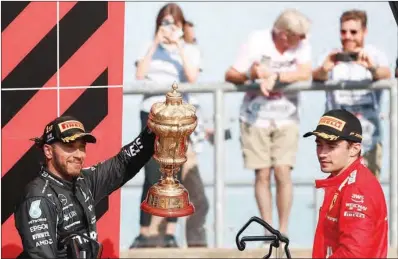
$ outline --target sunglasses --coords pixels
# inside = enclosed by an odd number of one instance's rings
[[[358,30],[345,30],[343,28],[340,32],[342,33],[340,34],[346,35],[348,32],[352,35],[356,35],[358,32]]]
[[[292,32],[288,31],[287,34],[289,37],[297,37],[301,40],[302,40],[306,39],[306,35],[304,34],[296,34]]]

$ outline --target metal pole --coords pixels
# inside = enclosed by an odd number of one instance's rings
[[[314,194],[313,192],[314,198],[314,230],[315,232],[318,220],[319,213],[318,210],[318,205],[319,201],[318,196],[318,191],[314,186]]]
[[[188,246],[186,236],[186,223],[187,217],[183,217],[181,220],[181,227],[180,234],[182,238],[182,247],[184,248],[188,248]]]
[[[397,214],[398,207],[397,202],[397,187],[398,183],[397,170],[398,170],[397,165],[397,128],[397,98],[398,93],[397,88],[397,81],[394,82],[396,83],[392,85],[390,89],[390,219],[391,241],[391,245],[396,248],[398,254],[397,231],[398,227],[397,222],[398,221]]]
[[[215,147],[214,153],[215,183],[215,194],[214,198],[215,208],[215,224],[214,228],[215,232],[215,244],[216,248],[221,248],[223,245],[223,233],[224,203],[224,166],[223,168],[224,162],[223,156],[224,154],[224,137],[223,114],[223,108],[224,104],[223,99],[223,90],[218,88],[215,92],[214,100],[215,114]]]

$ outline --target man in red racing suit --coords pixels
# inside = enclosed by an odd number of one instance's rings
[[[316,180],[316,188],[323,188],[325,191],[324,201],[319,213],[319,220],[315,235],[313,250],[313,258],[384,258],[387,256],[388,236],[388,230],[386,202],[380,184],[371,172],[362,163],[362,158],[358,158],[355,162],[350,165],[346,170],[337,176],[321,180]]]
[[[316,136],[318,158],[323,172],[331,173],[328,178],[316,181],[316,188],[323,188],[325,192],[323,204],[320,209],[319,218],[314,240],[312,258],[387,258],[388,234],[387,207],[383,191],[377,179],[368,168],[363,165],[360,155],[350,161],[345,165],[340,163],[343,167],[341,171],[327,170],[338,164],[338,159],[342,160],[341,152],[360,141],[361,132],[360,123],[355,117],[344,110],[332,110],[322,117],[315,131],[307,133],[305,137],[312,135]],[[343,150],[337,145],[346,145]],[[348,149],[346,154],[352,154]]]

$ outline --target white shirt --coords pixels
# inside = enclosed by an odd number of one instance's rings
[[[281,54],[276,48],[272,38],[272,30],[259,30],[250,34],[247,41],[241,46],[239,54],[232,67],[241,73],[247,73],[250,69],[251,65],[256,61],[261,62],[266,62],[271,71],[275,72],[292,71],[297,70],[297,64],[311,63],[311,48],[308,40],[301,41],[297,48],[289,50]],[[262,95],[254,95],[251,93],[246,93],[242,106],[241,105],[240,119],[245,122],[260,127],[268,127],[273,124],[278,125],[295,122],[298,120],[298,113],[297,109],[298,101],[298,93],[291,93],[283,95],[279,93],[278,97],[266,97]]]
[[[353,62],[339,62],[333,69],[329,74],[329,79],[336,80],[352,80],[356,81],[363,80],[372,79],[371,72],[364,67],[360,65]],[[389,66],[388,60],[385,54],[381,51],[371,45],[365,45],[363,49],[366,54],[370,56],[371,59],[376,66],[380,66],[387,67]],[[328,51],[323,57],[320,61],[320,66],[324,61],[324,60],[329,53]]]
[[[183,67],[181,55],[176,48],[166,48],[159,44],[153,55],[144,81],[147,82],[156,83],[161,85],[168,84],[172,85],[174,82],[181,83],[187,82]],[[200,68],[201,57],[199,49],[195,45],[184,43],[183,47],[185,55],[186,55],[193,66]],[[161,95],[148,95],[144,96],[144,99],[141,104],[141,110],[149,113],[152,106],[155,102],[161,102],[165,101],[165,94]],[[154,43],[150,42],[144,45],[144,47],[141,54],[137,60],[141,60],[144,58],[150,47]]]

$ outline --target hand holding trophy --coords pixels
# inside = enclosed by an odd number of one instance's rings
[[[151,109],[148,121],[148,127],[156,134],[154,158],[160,165],[160,171],[162,175],[158,182],[149,189],[146,199],[141,203],[141,209],[150,214],[163,217],[181,217],[190,215],[194,213],[195,209],[193,205],[190,201],[188,192],[182,184],[177,180],[176,176],[182,165],[187,161],[186,154],[188,146],[188,139],[191,133],[195,130],[197,123],[196,110],[194,106],[183,102],[181,93],[177,92],[178,85],[175,82],[172,86],[173,91],[166,93],[166,102],[158,102],[154,104]]]

